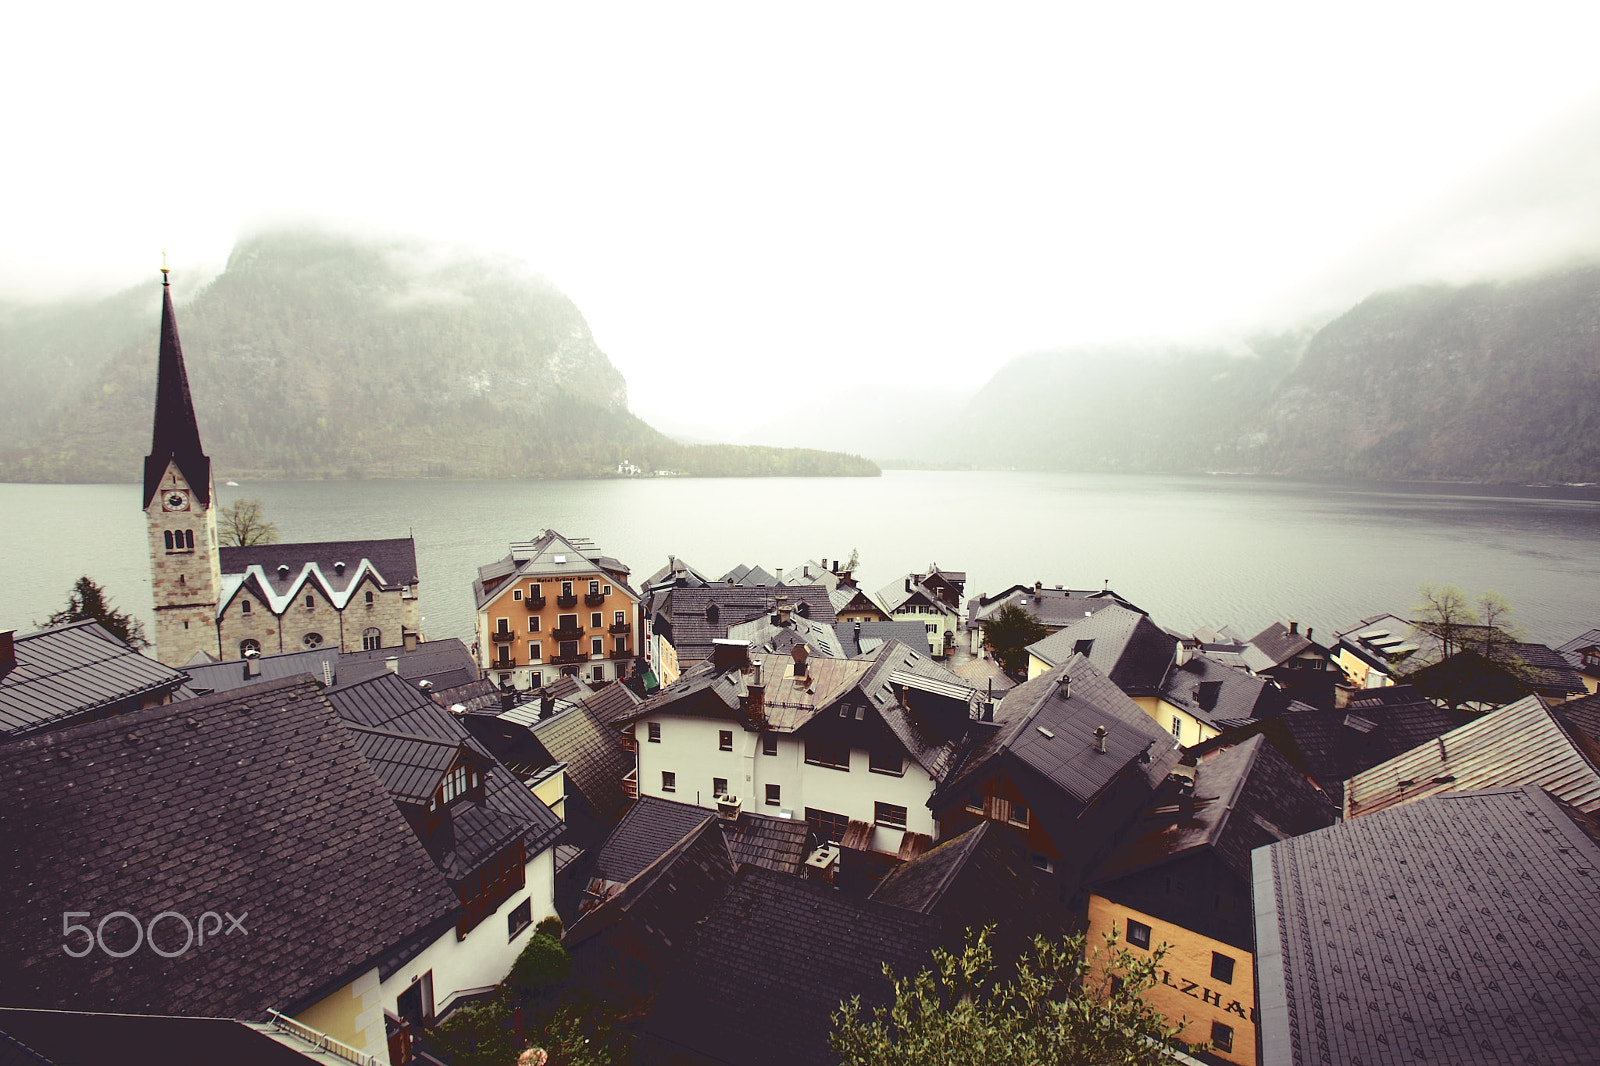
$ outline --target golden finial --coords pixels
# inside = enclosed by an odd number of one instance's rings
[[[163,274],[163,285],[169,284],[169,268],[167,265],[167,256],[166,249],[162,248],[162,262],[161,271]]]

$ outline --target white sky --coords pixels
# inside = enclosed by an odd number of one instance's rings
[[[306,215],[476,244],[521,255],[576,300],[646,418],[692,405],[710,380],[776,385],[808,372],[835,380],[978,384],[1011,355],[1078,340],[1191,333],[1255,320],[1305,293],[1594,100],[1600,89],[1600,5],[1585,3],[889,4],[218,4],[13,4],[1,40],[0,283],[13,295],[134,282],[153,273],[164,245],[177,272],[221,263],[240,228]]]

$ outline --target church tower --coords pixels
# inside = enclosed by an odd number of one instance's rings
[[[219,658],[216,614],[221,585],[214,491],[210,459],[203,451],[187,379],[172,302],[167,268],[163,266],[163,302],[152,448],[145,460],[143,486],[152,573],[157,658],[167,666],[182,667],[199,651]]]

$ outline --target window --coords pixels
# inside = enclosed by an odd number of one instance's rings
[[[714,626],[719,623],[720,612],[717,604],[713,603],[708,605],[705,609],[705,615],[708,623]]]
[[[529,673],[529,684],[532,689],[539,689],[542,685],[542,672],[536,670]]]
[[[163,537],[165,550],[169,551],[173,551],[175,546],[175,540],[173,532],[169,530],[164,532]]]
[[[902,755],[897,752],[883,752],[874,750],[869,753],[869,768],[870,772],[899,776],[903,776],[904,770],[904,761]]]
[[[593,637],[591,640],[591,654],[595,656],[604,656],[604,642],[602,637]]]
[[[447,805],[463,794],[477,787],[479,782],[477,771],[469,765],[459,763],[446,776],[430,801],[428,808],[430,812]]]
[[[663,771],[661,789],[664,792],[675,792],[676,780],[674,772],[667,771]]]
[[[302,640],[303,646],[308,649],[313,649],[321,646],[324,638],[318,633],[313,632],[305,634]]]
[[[623,611],[613,611],[614,619],[614,625],[619,626],[626,625],[626,613]]]
[[[808,740],[805,746],[805,762],[809,764],[848,771],[850,762],[850,750],[848,746]]]
[[[781,791],[779,784],[765,784],[765,804],[769,806],[779,806],[781,803],[780,795]]]
[[[1143,923],[1130,919],[1127,920],[1126,939],[1129,944],[1146,950],[1150,949],[1151,928]]]
[[[579,657],[579,641],[573,640],[559,641],[559,653],[562,658],[567,659],[575,659]]]
[[[875,823],[880,826],[902,829],[906,829],[907,813],[907,808],[903,806],[877,802],[875,806]]]
[[[541,661],[542,657],[542,647],[541,642],[531,640],[528,644],[528,657],[530,663],[535,663]]]
[[[1009,820],[1012,824],[1023,827],[1027,827],[1030,823],[1030,814],[1029,810],[1026,806],[1015,803],[1010,804]]]
[[[927,633],[932,634],[937,633],[937,625],[933,623],[927,623],[925,626]]]
[[[513,597],[514,601],[521,601],[523,597],[522,589],[518,588],[513,590]]]
[[[315,604],[314,596],[308,593],[305,598],[305,607],[310,608],[314,608]]]
[[[536,615],[530,615],[528,619],[528,631],[531,633],[536,633],[541,631],[541,623],[540,616]]]
[[[243,600],[240,605],[241,609],[241,614],[246,615],[250,615],[252,608],[252,602],[248,600]]]
[[[252,639],[248,639],[241,642],[239,646],[239,652],[241,659],[251,653],[259,654],[261,649],[258,641]]]
[[[776,735],[772,734],[764,734],[762,738],[762,754],[768,756],[776,756],[778,753],[778,739]]]
[[[848,828],[850,819],[846,815],[807,807],[804,812],[806,820],[822,839],[832,842],[841,841]]]
[[[362,644],[363,650],[368,651],[377,650],[382,647],[381,629],[373,627],[368,627],[363,631]]]
[[[727,779],[713,777],[712,790],[714,797],[725,797],[728,793]]]
[[[569,598],[573,596],[573,583],[570,581],[564,581],[562,584],[562,589],[561,596]]]
[[[538,582],[529,585],[528,596],[530,599],[537,600],[541,598],[541,586]]]
[[[658,722],[651,722],[647,724],[647,741],[653,743],[660,743],[661,739],[661,724]]]
[[[591,613],[590,627],[596,629],[603,628],[603,613],[598,611]]]
[[[601,682],[605,680],[605,669],[603,665],[598,665],[592,668],[591,679],[596,682]]]
[[[602,591],[604,595],[609,596],[613,594],[613,585],[607,584],[603,586]]]
[[[1047,873],[1053,872],[1053,862],[1046,856],[1039,853],[1030,853],[1030,863],[1034,868]]]
[[[1181,739],[1181,719],[1174,715],[1171,720],[1171,732],[1174,737]]]
[[[625,654],[627,649],[627,638],[622,636],[613,637],[614,645],[614,652],[617,654]]]
[[[733,751],[733,735],[731,730],[719,730],[718,737],[719,751]]]
[[[510,632],[509,623],[509,619],[505,618],[496,618],[496,632],[502,634],[507,634]]]
[[[1212,952],[1211,977],[1224,983],[1232,983],[1235,964],[1235,960],[1231,957],[1218,953]]]
[[[600,585],[598,580],[591,580],[589,583],[589,595],[600,595]]]
[[[1221,1022],[1212,1022],[1211,1043],[1216,1050],[1223,1052],[1231,1052],[1233,1047],[1233,1028]]]
[[[508,940],[513,939],[531,924],[531,899],[526,899],[515,907],[508,915]]]
[[[365,591],[364,602],[368,605],[372,605],[375,599],[374,594],[371,590]]]
[[[560,614],[558,617],[558,628],[565,630],[574,630],[579,628],[578,617],[576,614]]]

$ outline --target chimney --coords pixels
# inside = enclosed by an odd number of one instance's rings
[[[912,590],[912,578],[908,575],[905,580],[904,584],[905,590],[909,594]]]
[[[1289,624],[1289,635],[1298,635],[1299,621],[1290,619]]]
[[[393,674],[398,674],[398,656],[390,656],[385,659],[384,664],[387,671]]]
[[[1180,639],[1177,643],[1175,654],[1175,664],[1180,667],[1185,666],[1192,658],[1193,650],[1188,641]]]
[[[776,623],[781,626],[787,626],[791,624],[791,609],[788,595],[780,593],[775,596],[776,616]]]
[[[1180,782],[1178,797],[1178,818],[1180,823],[1192,820],[1195,816],[1196,806],[1194,792],[1194,783],[1192,778],[1187,778]]]
[[[418,634],[414,631],[403,628],[402,633],[403,644],[405,652],[412,652],[416,651],[418,643]]]
[[[718,818],[727,821],[738,821],[741,809],[741,801],[737,795],[725,795],[716,799]]]
[[[1059,692],[1060,696],[1063,700],[1071,698],[1071,677],[1069,672],[1063,672],[1058,681]]]
[[[749,721],[752,726],[759,729],[765,725],[765,687],[763,683],[762,664],[758,661],[754,664],[752,677],[747,686],[747,712]]]
[[[828,569],[828,560],[824,556],[820,561],[821,568],[825,571]]]
[[[245,653],[245,677],[250,678],[255,678],[260,676],[259,652],[253,649]],[[6,633],[3,637],[6,649],[9,651],[11,643],[11,633]]]
[[[791,654],[793,661],[793,676],[797,678],[804,678],[808,676],[807,669],[807,659],[809,655],[809,648],[804,643],[797,643],[791,649]]]
[[[554,710],[555,698],[551,695],[541,689],[540,698],[539,720],[543,720],[553,716]]]
[[[1036,600],[1041,599],[1042,587],[1042,582],[1036,581],[1034,584],[1034,596]]]
[[[862,624],[859,619],[854,622],[854,637],[858,645],[861,637]]]
[[[1308,641],[1313,641],[1313,628],[1308,626],[1306,630],[1305,636]]]
[[[1107,729],[1102,725],[1095,728],[1095,748],[1098,753],[1106,753],[1106,740],[1108,733]]]
[[[0,671],[7,670],[15,665],[14,635],[15,630],[0,631]]]
[[[713,640],[713,665],[716,672],[721,673],[734,668],[742,670],[750,665],[750,647],[748,641],[725,639]]]

